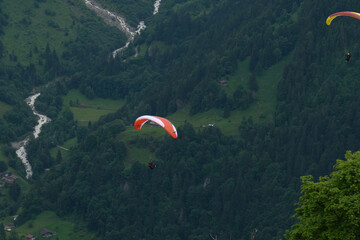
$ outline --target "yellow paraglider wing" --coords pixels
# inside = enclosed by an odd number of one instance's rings
[[[347,11],[343,11],[345,12],[338,12],[331,15],[326,19],[326,24],[329,25],[330,25],[333,19],[339,16],[347,16],[359,19],[360,21],[360,13]]]

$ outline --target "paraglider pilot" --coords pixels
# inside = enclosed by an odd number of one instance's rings
[[[351,57],[351,54],[348,52],[346,55],[346,61],[349,62]]]
[[[155,168],[157,166],[153,163],[152,159],[148,164],[148,165],[151,170]]]

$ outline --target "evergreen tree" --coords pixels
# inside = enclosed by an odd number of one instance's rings
[[[3,161],[0,161],[0,172],[3,172],[7,170],[8,168],[7,164]]]
[[[1,221],[0,226],[0,240],[6,240],[6,234],[4,229],[4,225]]]
[[[0,40],[0,60],[2,58],[4,50],[4,46],[2,42]]]
[[[10,185],[9,192],[10,196],[12,200],[17,201],[20,195],[21,191],[21,189],[19,185],[15,182],[14,183]]]
[[[256,92],[258,91],[258,85],[255,73],[252,73],[249,79],[248,84],[250,90]]]
[[[62,155],[60,150],[57,151],[56,159],[56,163],[60,163],[62,160]]]

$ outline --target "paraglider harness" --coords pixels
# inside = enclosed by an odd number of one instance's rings
[[[348,52],[346,55],[346,61],[349,62],[351,57],[351,54]]]
[[[148,167],[152,170],[157,166],[153,163],[152,159],[148,164]]]

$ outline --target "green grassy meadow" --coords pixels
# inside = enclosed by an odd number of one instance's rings
[[[138,51],[138,56],[144,56],[146,53],[146,49],[147,51],[148,47],[146,43],[145,43],[141,45],[140,44]]]
[[[87,126],[88,122],[92,122],[96,121],[102,116],[112,112],[114,112],[110,110],[98,109],[81,108],[77,107],[70,107],[70,109],[74,114],[74,118],[79,121],[79,125],[82,126]]]
[[[64,107],[69,107],[71,111],[72,111],[74,115],[74,119],[78,121],[80,126],[87,126],[88,122],[93,122],[99,120],[100,117],[107,114],[112,113],[116,111],[124,105],[124,100],[117,100],[97,98],[91,99],[86,98],[79,90],[74,89],[69,91],[67,95],[63,96]],[[82,103],[85,107],[79,107]]]
[[[150,127],[149,125],[145,124],[140,131],[136,129],[132,126],[128,127],[126,127],[126,130],[124,132],[120,133],[119,138],[124,141],[126,142],[132,139],[142,137],[146,138],[150,137],[155,138],[160,138],[167,135],[168,134],[163,128],[154,126],[155,127]]]
[[[85,227],[80,225],[71,219],[64,219],[57,216],[54,212],[50,211],[45,211],[40,214],[34,219],[29,221],[13,230],[14,231],[19,234],[20,238],[22,236],[26,237],[29,234],[36,236],[37,239],[44,239],[46,238],[41,238],[39,235],[41,229],[45,228],[55,233],[55,235],[46,239],[51,239],[72,240],[89,240],[91,239],[96,240],[97,238],[91,233],[85,230]]]
[[[24,179],[22,177],[18,176],[18,179],[16,181],[19,185],[21,189],[21,194],[24,195],[28,194],[31,189],[31,187],[29,183]],[[15,170],[14,170],[11,168],[9,168],[10,171],[16,174]]]
[[[3,12],[12,13],[7,20],[8,24],[5,28],[6,35],[1,37],[5,50],[5,55],[14,54],[19,62],[23,64],[27,64],[32,62],[37,61],[39,55],[44,51],[48,42],[51,49],[55,49],[58,54],[63,52],[65,42],[76,37],[75,16],[79,17],[79,12],[76,6],[71,5],[67,1],[57,0],[48,1],[45,3],[41,3],[34,1],[21,1],[21,5],[17,0],[4,0],[2,4]],[[5,62],[9,57],[4,57]],[[31,49],[32,54],[30,54],[29,49]],[[7,64],[11,64],[10,60]],[[13,64],[17,64],[15,61]]]
[[[134,162],[138,162],[142,163],[146,165],[152,158],[154,154],[151,153],[148,149],[144,147],[144,148],[132,146],[127,146],[127,151],[128,149],[127,155],[125,161],[125,168],[127,169],[131,168],[131,167]]]
[[[62,159],[65,160],[69,158],[72,147],[76,146],[77,142],[77,137],[70,139],[65,142],[62,146],[58,146],[51,149],[50,150],[50,154],[55,160],[57,155],[58,149],[61,153]]]
[[[125,159],[125,168],[129,169],[134,162],[139,162],[145,164],[147,164],[151,159],[155,160],[153,157],[156,155],[150,150],[151,146],[145,146],[141,147],[130,143],[130,141],[137,138],[158,139],[162,138],[167,137],[171,138],[165,130],[160,127],[144,125],[142,129],[140,130],[135,129],[133,126],[127,127],[125,131],[119,134],[118,138],[124,142],[127,148],[127,155]]]
[[[0,119],[2,119],[5,113],[6,112],[12,109],[12,106],[9,105],[1,101],[0,102]]]

